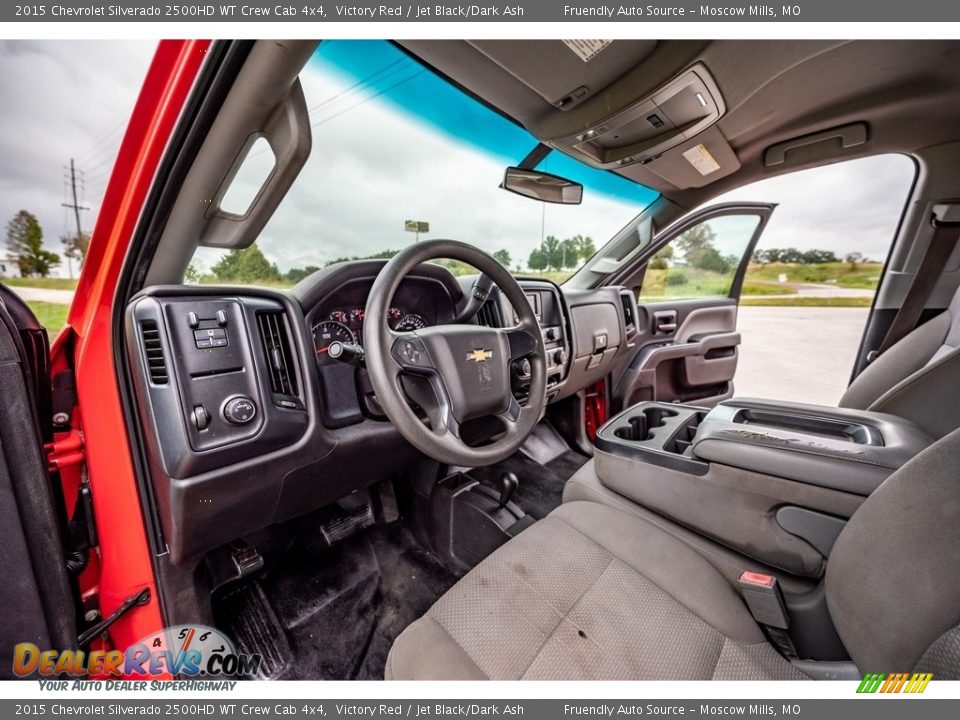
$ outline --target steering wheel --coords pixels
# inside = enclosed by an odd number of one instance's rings
[[[410,246],[392,258],[379,273],[368,296],[363,334],[367,369],[374,391],[383,410],[406,440],[432,459],[452,465],[475,467],[496,463],[516,451],[538,423],[545,404],[546,374],[545,350],[540,327],[530,303],[512,275],[494,258],[473,246],[453,240],[430,240]],[[388,325],[390,303],[403,278],[421,263],[439,257],[467,262],[493,281],[510,302],[520,320],[516,327],[492,328],[479,325],[443,325],[405,332],[394,332]],[[472,448],[461,437],[461,427],[466,421],[493,416],[500,419],[506,431],[490,444]],[[522,405],[511,392],[510,371],[512,362],[527,357],[532,368],[528,399]],[[430,426],[422,422],[409,403],[408,397],[425,411]]]

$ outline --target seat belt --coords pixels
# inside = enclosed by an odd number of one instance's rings
[[[916,328],[918,322],[938,280],[960,237],[960,204],[938,204],[934,206],[931,221],[934,229],[934,233],[918,269],[904,299],[879,347],[867,356],[871,362]]]

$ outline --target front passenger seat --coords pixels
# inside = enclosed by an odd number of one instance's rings
[[[698,552],[644,519],[605,505],[585,501],[566,503],[487,557],[396,639],[385,666],[387,679],[805,679],[804,675],[769,644],[738,593]],[[932,445],[890,476],[859,508],[840,535],[830,557],[825,580],[828,608],[840,637],[861,672],[932,672],[937,679],[960,678],[960,429]]]
[[[960,426],[960,288],[958,288],[947,310],[913,330],[866,367],[850,385],[839,403],[840,407],[888,413],[911,420],[934,437],[942,437]]]

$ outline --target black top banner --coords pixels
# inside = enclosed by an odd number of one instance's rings
[[[952,0],[788,0],[787,4],[731,2],[675,2],[632,4],[555,0],[479,3],[389,1],[382,3],[341,0],[293,0],[278,3],[267,0],[244,0],[201,2],[152,2],[148,0],[63,0],[28,4],[3,4],[0,8],[0,21],[5,22],[318,22],[702,22],[960,22],[960,2]]]

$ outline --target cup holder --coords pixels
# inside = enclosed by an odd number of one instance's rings
[[[667,418],[677,416],[679,412],[666,408],[654,407],[644,409],[639,413],[628,418],[628,425],[616,428],[614,432],[615,436],[621,439],[636,442],[648,441],[652,436],[652,429],[664,426]]]

